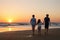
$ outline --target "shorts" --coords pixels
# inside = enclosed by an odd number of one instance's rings
[[[49,28],[49,24],[45,24],[45,29],[48,29]]]

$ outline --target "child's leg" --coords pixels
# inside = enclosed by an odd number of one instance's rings
[[[39,32],[39,26],[38,28],[38,34]]]
[[[41,34],[41,27],[38,27],[38,33]]]
[[[49,34],[48,33],[48,28],[45,28],[45,35]]]
[[[32,31],[34,36],[35,29],[35,26],[32,26]]]
[[[40,27],[40,35],[41,33],[41,25]]]

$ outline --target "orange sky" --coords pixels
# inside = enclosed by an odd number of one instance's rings
[[[32,14],[35,14],[37,19],[41,19],[43,21],[46,14],[49,14],[52,22],[60,22],[60,0],[0,0],[0,22],[8,22],[9,20],[13,22],[29,22],[31,18]]]

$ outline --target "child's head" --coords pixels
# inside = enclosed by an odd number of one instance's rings
[[[38,23],[42,22],[40,21],[42,20],[38,19]]]
[[[36,15],[32,15],[33,19],[35,16]]]
[[[46,14],[46,17],[49,17],[49,14]]]

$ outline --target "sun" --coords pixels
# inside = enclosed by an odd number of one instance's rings
[[[8,22],[11,23],[12,21],[12,19],[9,19]]]

